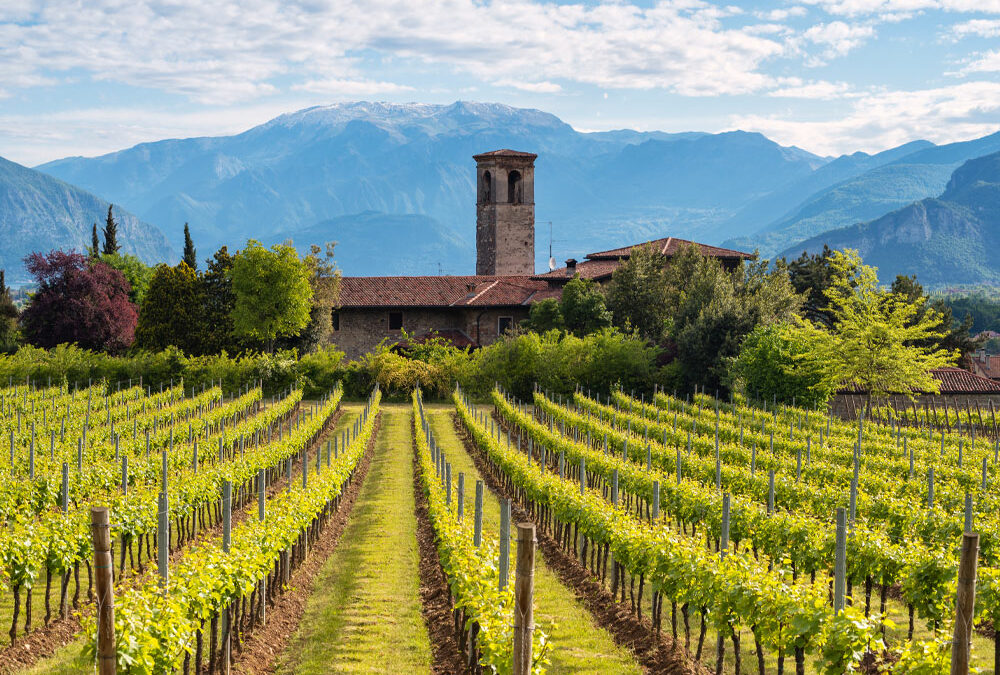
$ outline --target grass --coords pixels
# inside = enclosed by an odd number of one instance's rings
[[[300,627],[283,656],[279,672],[306,675],[311,673],[406,672],[429,672],[431,665],[430,641],[421,614],[415,508],[413,488],[409,405],[385,405],[372,463],[339,546],[317,575]]]
[[[553,645],[549,673],[597,674],[602,673],[639,673],[643,671],[628,650],[617,645],[606,630],[596,625],[590,613],[547,565],[540,548],[537,552],[535,576],[535,622],[549,634]],[[447,460],[452,464],[453,480],[457,481],[457,473],[465,473],[465,515],[471,518],[475,508],[475,482],[481,477],[454,429],[451,406],[427,404],[425,410],[432,431]],[[484,532],[499,533],[500,509],[498,498],[487,487],[484,491]]]

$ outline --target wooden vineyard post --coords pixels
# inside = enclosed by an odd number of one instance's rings
[[[94,562],[96,594],[96,602],[98,617],[97,658],[99,675],[114,675],[117,669],[115,649],[113,575],[112,564],[109,513],[108,507],[93,507],[91,511],[92,517],[92,532],[94,551]]]
[[[483,510],[483,499],[484,485],[482,480],[477,480],[475,487],[475,501],[474,524],[474,544],[477,549],[481,546],[482,538]]]
[[[956,605],[956,616],[952,644],[951,675],[967,675],[969,671],[973,616],[975,599],[979,534],[967,532],[963,534],[961,555],[958,576],[958,583]]]
[[[533,629],[533,597],[535,546],[535,523],[527,522],[517,524],[518,534],[517,559],[516,566],[513,650],[513,675],[530,675],[532,666]]]

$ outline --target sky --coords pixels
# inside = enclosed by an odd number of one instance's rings
[[[447,0],[433,2],[389,0],[1,0],[0,5],[0,156],[29,166],[71,155],[93,156],[163,138],[231,134],[309,105],[358,100],[445,103],[461,100],[493,101],[549,111],[580,130],[758,131],[775,140],[823,155],[881,150],[920,138],[940,143],[982,136],[1000,129],[1000,0],[814,0],[765,3],[688,0],[595,2]]]

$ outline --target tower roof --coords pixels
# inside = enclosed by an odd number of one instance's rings
[[[491,151],[472,156],[477,162],[485,159],[496,158],[512,158],[528,160],[533,160],[537,158],[536,154],[507,149],[500,149]]]

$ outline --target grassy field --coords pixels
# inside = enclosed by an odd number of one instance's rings
[[[430,672],[431,648],[421,612],[411,449],[409,405],[383,405],[382,427],[377,439],[372,464],[338,548],[318,574],[300,627],[283,657],[280,672],[307,675],[313,673]]]
[[[535,576],[535,622],[549,633],[554,648],[551,654],[550,673],[598,674],[603,673],[642,673],[641,669],[629,651],[617,645],[606,630],[594,624],[592,616],[546,564],[544,556],[538,549]],[[451,464],[454,480],[459,472],[465,473],[465,513],[472,517],[475,504],[475,481],[481,477],[455,431],[452,421],[452,405],[425,405],[425,411],[434,436]],[[484,532],[489,532],[496,536],[499,531],[500,509],[498,498],[487,488],[484,492]]]

